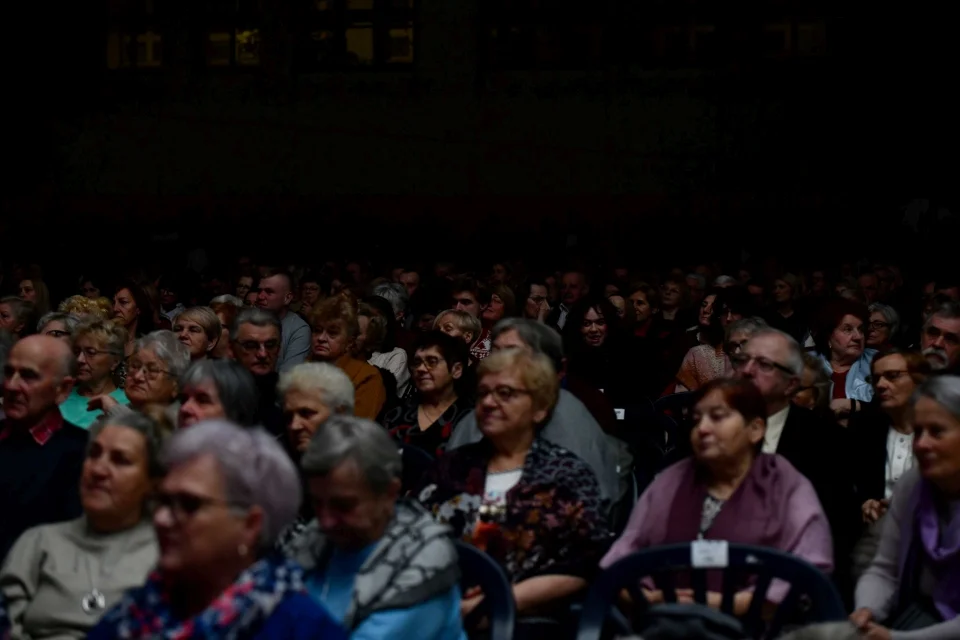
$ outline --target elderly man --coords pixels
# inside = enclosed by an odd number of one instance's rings
[[[339,414],[325,422],[310,442],[301,462],[315,518],[289,550],[289,555],[304,567],[307,590],[344,624],[353,640],[380,638],[417,638],[423,640],[458,640],[465,637],[461,624],[458,558],[447,527],[434,521],[432,515],[416,502],[399,499],[401,460],[396,444],[379,424],[364,419]]]
[[[73,519],[80,516],[79,481],[87,444],[87,432],[64,421],[58,407],[69,395],[73,387],[76,362],[68,344],[49,336],[30,336],[13,345],[3,369],[3,402],[6,417],[0,423],[0,514],[0,559],[5,557],[11,546],[26,529],[37,525]]]
[[[276,315],[279,319],[282,326],[279,357],[277,363],[277,369],[283,371],[305,361],[309,353],[311,334],[310,327],[300,316],[290,310],[290,306],[294,299],[292,278],[287,272],[275,269],[268,269],[260,281],[257,306]]]
[[[763,446],[763,452],[782,455],[813,483],[830,523],[834,538],[835,564],[838,578],[849,564],[848,556],[859,530],[859,510],[854,497],[853,482],[848,470],[848,447],[845,431],[834,423],[823,420],[812,411],[792,404],[791,399],[799,388],[803,367],[803,350],[790,335],[775,329],[764,329],[754,334],[731,359],[737,377],[751,381],[763,395],[767,409],[767,423]]]
[[[282,433],[283,418],[279,405],[276,388],[279,376],[276,370],[281,348],[281,321],[272,313],[259,309],[251,308],[242,310],[236,318],[230,334],[234,359],[252,374],[258,390],[259,398],[258,421],[276,436]]]
[[[605,433],[585,405],[566,389],[561,388],[559,399],[551,417],[541,431],[541,436],[571,451],[588,464],[597,476],[603,497],[611,507],[620,498],[621,494],[618,468],[629,468],[628,456],[616,440]],[[524,319],[511,318],[502,320],[495,325],[491,334],[493,351],[508,348],[520,348],[546,355],[552,362],[559,376],[563,375],[562,343],[558,334],[543,323]],[[477,425],[475,411],[470,411],[457,425],[447,445],[448,450],[480,441],[483,437]]]
[[[951,301],[943,304],[934,310],[924,324],[921,337],[921,346],[922,352],[932,367],[936,370],[956,374],[960,366],[960,303]]]

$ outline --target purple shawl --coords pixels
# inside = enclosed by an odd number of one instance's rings
[[[945,528],[941,526],[937,505],[936,489],[928,480],[920,478],[910,497],[908,517],[902,518],[899,555],[900,565],[900,605],[914,597],[920,570],[927,569],[933,574],[936,586],[931,596],[938,611],[945,620],[950,620],[960,615],[960,517],[953,516]]]
[[[735,543],[768,547],[795,554],[827,572],[832,571],[832,544],[828,524],[811,483],[784,458],[777,455],[761,454],[755,461],[748,475],[730,498],[724,504],[705,537]],[[602,566],[606,566],[635,551],[653,546],[694,541],[698,537],[702,508],[707,491],[702,472],[692,457],[677,463],[660,474],[644,493],[633,512],[627,528],[602,561]],[[721,575],[709,571],[708,582],[711,590],[719,590]]]

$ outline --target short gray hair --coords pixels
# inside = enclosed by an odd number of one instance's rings
[[[718,287],[723,287],[734,286],[738,284],[737,280],[733,277],[728,275],[720,275],[713,281],[713,286]]]
[[[402,470],[402,459],[397,444],[382,426],[370,420],[341,414],[332,416],[321,425],[312,438],[301,460],[301,468],[307,477],[325,476],[348,460],[354,461],[373,492],[378,495],[386,493],[394,481],[399,478]]]
[[[726,335],[727,339],[735,333],[746,333],[748,338],[759,332],[769,328],[769,326],[765,320],[759,317],[746,317],[732,322],[726,329]]]
[[[163,467],[160,461],[160,454],[164,440],[162,429],[153,419],[137,411],[131,410],[107,414],[90,428],[90,441],[92,442],[103,429],[109,426],[121,426],[137,432],[144,438],[144,445],[147,456],[148,469],[150,478],[160,478],[163,474]]]
[[[706,288],[706,279],[703,275],[695,273],[688,273],[685,277],[685,279],[690,279],[694,280],[697,284],[697,288],[702,290]]]
[[[781,338],[786,342],[788,351],[787,362],[783,364],[796,376],[801,376],[804,368],[804,351],[793,337],[785,332],[771,327],[767,327],[756,332],[750,339],[761,337],[773,336],[777,336]]]
[[[170,375],[177,378],[183,375],[190,363],[190,355],[189,348],[181,342],[173,332],[166,330],[157,330],[142,337],[136,342],[135,351],[152,350],[160,360],[164,362]]]
[[[562,339],[557,332],[543,323],[531,319],[510,317],[503,319],[496,323],[491,333],[491,341],[495,341],[501,334],[510,331],[516,331],[521,339],[534,353],[543,354],[549,359],[558,373],[563,370],[563,359],[564,355]]]
[[[227,419],[245,427],[255,425],[259,406],[259,393],[254,379],[251,373],[238,363],[232,360],[213,360],[206,359],[193,362],[179,380],[180,388],[209,381],[215,386]]]
[[[931,322],[933,317],[936,316],[946,319],[952,320],[960,318],[960,302],[950,300],[940,305],[925,319],[924,327],[928,327]]]
[[[355,388],[353,383],[350,379],[340,368],[328,363],[309,362],[297,365],[286,372],[281,373],[278,384],[278,392],[282,397],[292,390],[298,390],[306,393],[319,395],[322,402],[334,413],[353,413],[355,405]]]
[[[76,316],[72,314],[55,311],[51,311],[41,317],[37,325],[37,332],[41,333],[46,325],[52,322],[62,322],[68,332],[72,335],[80,323],[80,319]]]
[[[409,301],[409,296],[404,286],[397,283],[383,283],[372,288],[372,295],[384,298],[390,303],[396,316],[406,311]]]
[[[873,303],[868,306],[868,311],[870,314],[875,313],[881,314],[886,322],[890,325],[890,335],[893,336],[897,335],[900,327],[900,322],[899,315],[893,307],[882,303]]]
[[[259,327],[276,327],[278,335],[282,337],[282,327],[280,319],[273,313],[259,308],[243,308],[238,314],[230,331],[230,337],[231,341],[236,341],[240,327],[244,324],[249,324]]]
[[[244,305],[243,301],[239,298],[233,295],[225,294],[213,298],[210,302],[209,306],[212,306],[216,304],[230,304],[238,308],[242,308]]]
[[[260,507],[265,515],[259,541],[261,550],[269,550],[284,530],[296,517],[301,505],[302,493],[301,482],[293,462],[275,438],[261,428],[243,428],[225,420],[208,420],[176,432],[167,443],[161,455],[161,464],[168,470],[200,457],[209,456],[215,459],[222,475],[227,500],[236,505]]]
[[[929,398],[947,410],[956,420],[960,421],[960,376],[950,375],[937,375],[929,378],[920,385],[914,393],[912,400],[914,405],[921,398]]]

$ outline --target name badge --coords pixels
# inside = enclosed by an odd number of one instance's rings
[[[693,568],[726,568],[729,564],[729,553],[728,542],[724,540],[696,540],[691,543],[691,563]]]
[[[625,409],[619,408],[615,409],[615,413],[616,417],[617,420],[621,421],[625,419]]]

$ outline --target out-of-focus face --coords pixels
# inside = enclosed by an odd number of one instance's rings
[[[527,298],[525,302],[525,317],[530,318],[537,318],[541,309],[541,305],[545,304],[549,299],[549,295],[547,287],[543,285],[535,285],[530,285],[530,290]]]
[[[71,334],[64,322],[59,320],[52,320],[42,327],[40,334],[52,337],[62,340],[68,344],[72,343],[71,338]]]
[[[794,293],[793,289],[789,283],[781,279],[774,280],[773,293],[774,300],[778,303],[784,303],[792,300]]]
[[[24,280],[20,282],[19,289],[19,297],[24,300],[35,304],[36,302],[37,293],[34,284],[32,280]]]
[[[242,298],[246,307],[253,307],[257,306],[257,300],[259,296],[259,291],[252,290]]]
[[[281,274],[267,278],[261,278],[259,285],[259,291],[257,299],[257,306],[263,309],[271,311],[278,314],[285,309],[293,301],[293,295],[290,289],[289,280]]]
[[[712,294],[704,297],[701,303],[699,311],[698,322],[701,327],[706,327],[710,325],[711,317],[713,313],[714,305],[717,296]]]
[[[124,288],[117,292],[114,298],[114,307],[113,305],[114,320],[123,326],[128,328],[137,321],[141,311],[137,305],[136,301],[129,289]]]
[[[680,286],[676,283],[671,281],[666,281],[661,287],[661,306],[663,309],[672,310],[680,306],[682,294]]]
[[[872,364],[871,378],[875,389],[875,395],[882,409],[889,411],[902,409],[908,406],[912,396],[918,386],[910,374],[906,360],[901,354],[892,354],[887,356],[876,358]]]
[[[392,516],[395,502],[400,490],[399,481],[384,494],[378,495],[372,491],[355,461],[346,460],[325,476],[312,476],[307,481],[315,517],[321,531],[338,549],[349,550],[360,549],[376,540],[377,534]]]
[[[242,300],[244,299],[251,290],[253,286],[253,278],[250,276],[241,276],[238,280],[235,289],[235,295]]]
[[[751,456],[757,444],[763,439],[765,431],[765,422],[759,418],[747,423],[743,416],[729,405],[721,391],[715,390],[707,395],[695,405],[692,415],[694,424],[691,434],[691,441],[694,457],[709,467],[713,465],[721,466]]]
[[[608,331],[608,323],[598,309],[594,308],[590,308],[585,315],[581,325],[581,333],[586,344],[591,347],[599,347],[603,345],[607,337]]]
[[[418,273],[414,271],[408,271],[402,273],[400,277],[400,283],[404,285],[409,296],[412,297],[420,287],[420,277]]]
[[[302,303],[309,306],[315,305],[320,298],[321,290],[319,283],[311,281],[304,281],[301,286],[300,298]]]
[[[829,346],[832,356],[839,360],[854,361],[863,354],[864,342],[863,321],[855,316],[846,314],[831,335],[829,341]]]
[[[367,338],[367,334],[370,322],[370,318],[368,316],[358,315],[357,321],[358,319],[359,332],[357,336],[355,344],[357,350],[362,352]]]
[[[133,429],[119,425],[109,425],[100,430],[89,445],[83,467],[80,485],[81,502],[85,513],[91,520],[112,525],[118,530],[127,525],[133,525],[142,518],[144,505],[152,489],[147,448],[144,436]]]
[[[637,291],[630,295],[630,299],[639,325],[645,322],[657,311],[650,304],[647,295],[642,291]]]
[[[494,324],[498,321],[503,318],[505,310],[505,306],[499,295],[493,294],[490,299],[490,301],[484,308],[482,314],[482,319],[490,325]]]
[[[476,337],[472,335],[472,332],[463,330],[456,321],[454,315],[446,314],[440,316],[437,328],[444,333],[451,336],[463,339],[466,343],[471,344]]]
[[[879,296],[879,282],[877,276],[871,272],[867,274],[863,274],[858,278],[858,282],[864,297],[866,303],[870,304],[877,301]]]
[[[0,303],[0,329],[3,329],[15,335],[19,335],[24,326],[23,322],[18,321],[10,305],[4,303]]]
[[[127,363],[127,374],[125,386],[125,392],[132,405],[141,406],[152,403],[167,405],[175,399],[178,393],[177,377],[169,372],[167,363],[157,356],[153,349],[146,348],[139,350],[131,356]]]
[[[589,287],[583,274],[576,272],[570,272],[563,275],[561,286],[561,292],[562,302],[569,308],[583,297],[589,293]]]
[[[827,289],[827,282],[825,274],[823,271],[814,271],[811,275],[811,292],[816,296],[824,295]]]
[[[255,376],[267,375],[275,370],[281,344],[279,332],[275,326],[259,327],[245,322],[237,329],[237,336],[233,344],[234,359],[236,360]]]
[[[960,318],[950,319],[937,315],[933,315],[924,330],[921,337],[921,346],[925,356],[935,369],[952,368],[960,364]],[[0,315],[2,315],[2,305],[0,305]]]
[[[181,405],[178,414],[178,426],[182,428],[191,426],[202,421],[206,420],[226,417],[226,411],[221,401],[218,389],[212,380],[204,380],[198,383],[185,385],[181,391],[180,396]]]
[[[493,265],[492,272],[491,280],[498,283],[502,283],[506,281],[508,275],[508,271],[505,265],[498,263]]]
[[[301,452],[305,451],[313,435],[317,430],[332,414],[331,408],[323,402],[321,394],[315,393],[309,393],[300,389],[292,388],[283,397],[283,407],[289,440],[296,449]]]
[[[334,361],[350,352],[354,345],[346,330],[342,321],[333,321],[313,328],[312,335],[312,358],[317,361]]]
[[[100,290],[92,281],[88,280],[82,283],[81,287],[81,291],[84,296],[91,299],[95,299],[100,298],[101,294]]]
[[[172,328],[173,332],[177,334],[179,341],[188,347],[190,354],[192,360],[201,359],[207,356],[214,347],[216,343],[211,341],[208,337],[203,327],[198,323],[192,320],[186,319],[181,316],[176,319]]]
[[[418,349],[410,362],[410,368],[414,384],[420,393],[428,395],[442,393],[449,389],[462,375],[463,371],[460,363],[454,364],[452,370],[437,347],[429,347],[425,349]]]
[[[53,338],[38,336],[31,337],[14,344],[10,351],[3,373],[3,408],[7,419],[23,424],[31,424],[45,416],[50,410],[64,401],[71,392],[74,381],[72,377],[63,375],[61,358],[69,352],[63,344]]]
[[[866,340],[867,346],[877,348],[889,343],[891,336],[891,325],[886,320],[882,313],[874,311],[870,314]]]
[[[429,331],[433,328],[436,316],[433,312],[424,312],[417,318],[417,327],[419,331],[424,332]]]
[[[522,382],[519,370],[506,370],[498,373],[489,373],[481,377],[478,384],[476,411],[479,430],[487,437],[495,441],[501,438],[510,438],[523,431],[534,431],[535,425],[546,419],[547,411],[535,408],[531,395]]]
[[[232,359],[233,355],[230,346],[230,324],[223,313],[218,312],[217,316],[221,324],[221,333],[220,337],[216,343],[211,354],[215,359]]]
[[[464,311],[475,317],[479,318],[481,313],[481,305],[474,293],[469,291],[462,291],[460,292],[454,292],[453,305],[453,309]]]
[[[161,305],[167,310],[176,306],[178,302],[178,295],[176,290],[168,285],[161,287],[159,292]]]
[[[915,403],[913,415],[914,437],[913,448],[922,476],[953,496],[960,490],[960,424],[950,412],[931,398],[922,397]]]
[[[611,295],[608,299],[611,303],[617,310],[618,316],[621,319],[623,319],[625,314],[626,302],[622,296],[618,295]]]
[[[792,399],[793,404],[808,409],[812,409],[816,408],[818,395],[814,384],[816,377],[816,372],[809,367],[805,366],[800,379],[800,386]]]

